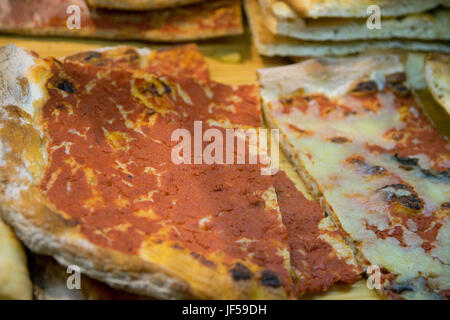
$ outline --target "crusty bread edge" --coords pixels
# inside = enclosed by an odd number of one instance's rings
[[[82,273],[87,275],[93,278],[104,282],[114,288],[125,290],[132,293],[164,299],[181,299],[192,298],[193,296],[187,289],[187,284],[178,279],[169,276],[163,272],[150,273],[124,272],[113,272],[101,270],[93,266],[100,264],[93,257],[87,254],[83,256],[79,253],[85,251],[85,249],[78,250],[77,256],[71,251],[64,250],[64,244],[53,235],[29,223],[20,212],[13,210],[3,210],[3,217],[6,222],[13,227],[16,234],[30,250],[36,253],[53,256],[61,265],[66,266],[75,265],[79,267]],[[178,288],[184,288],[179,291]]]
[[[436,81],[441,85],[446,81],[443,79],[438,79],[435,74],[434,70],[436,66],[433,65],[441,63],[435,60],[438,54],[433,53],[429,53],[425,58],[425,62],[424,69],[425,77],[428,88],[435,100],[445,109],[448,114],[450,114],[450,101],[445,101],[445,97],[441,98],[439,97],[439,93],[436,87]],[[450,83],[445,83],[445,85],[450,86]],[[441,70],[440,72],[446,72]]]
[[[206,0],[180,0],[162,1],[128,0],[113,1],[107,0],[87,0],[88,4],[93,7],[100,8],[112,9],[121,10],[149,10],[170,8],[192,4],[200,2]]]
[[[35,225],[29,221],[35,219],[40,210],[50,210],[54,222],[61,222],[53,217],[58,215],[46,207],[44,202],[36,202],[36,199],[42,199],[31,183],[27,185],[19,194],[18,198],[11,203],[0,203],[0,212],[4,221],[13,228],[18,238],[29,248],[34,252],[47,255],[53,255],[60,264],[67,265],[78,265],[82,272],[94,278],[105,282],[115,288],[126,290],[133,293],[152,296],[165,299],[184,299],[202,295],[194,295],[189,286],[184,280],[180,279],[165,268],[139,259],[132,259],[128,256],[109,249],[105,249],[92,245],[92,249],[79,242],[67,244],[61,237],[57,237],[40,227],[49,221],[40,221]],[[31,104],[31,91],[29,81],[26,85],[18,79],[28,76],[31,69],[36,66],[33,55],[26,50],[10,45],[0,49],[0,66],[4,68],[0,69],[0,89],[2,93],[0,97],[0,107],[4,117],[3,109],[9,105],[16,105],[32,117],[35,110],[24,108],[23,103]],[[39,134],[37,129],[30,126],[28,122],[19,116],[16,120],[24,135],[30,136]],[[20,167],[25,170],[23,163],[7,162],[5,167]],[[29,212],[25,214],[16,208],[24,208],[23,204],[26,204]],[[104,260],[116,261],[116,263],[108,265]],[[24,141],[20,140],[16,142],[18,146]],[[12,139],[21,139],[14,134]],[[130,267],[131,272],[127,272],[125,267]],[[15,169],[8,171],[14,175]],[[11,180],[16,179],[12,175]],[[68,231],[69,235],[73,228]]]

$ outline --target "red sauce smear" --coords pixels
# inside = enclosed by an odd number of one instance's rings
[[[297,296],[304,293],[311,294],[328,290],[331,286],[337,283],[344,283],[348,284],[353,283],[359,279],[361,270],[357,267],[347,264],[346,261],[335,256],[335,252],[333,248],[330,244],[319,238],[321,232],[319,229],[319,223],[324,218],[324,214],[319,202],[306,199],[284,172],[279,172],[274,178],[274,182],[280,207],[282,214],[283,222],[286,227],[288,232],[292,267],[299,271],[303,277],[297,280],[296,287]],[[332,233],[340,237],[344,237],[341,231],[336,230]]]
[[[229,264],[238,259],[247,259],[252,254],[251,261],[276,273],[288,289],[292,280],[273,244],[273,240],[289,245],[292,252],[292,265],[306,275],[298,284],[297,293],[324,291],[335,282],[355,282],[359,273],[338,258],[329,257],[333,247],[318,238],[318,225],[323,214],[318,204],[307,200],[296,188],[283,172],[272,177],[261,176],[259,165],[173,165],[170,156],[176,142],[170,141],[170,135],[176,128],[185,128],[192,132],[194,120],[227,119],[236,124],[257,127],[261,126],[261,116],[255,86],[232,87],[211,82],[209,87],[213,94],[215,103],[226,106],[232,104],[231,95],[239,96],[241,100],[236,113],[217,108],[211,116],[207,107],[211,100],[200,85],[188,79],[179,80],[180,85],[194,103],[188,106],[180,97],[173,98],[170,94],[148,97],[154,106],[165,105],[178,112],[161,116],[130,95],[132,74],[128,72],[109,70],[107,76],[99,78],[89,94],[84,91],[87,85],[102,69],[87,65],[82,68],[69,62],[52,64],[53,77],[48,82],[50,98],[43,109],[49,137],[49,166],[41,188],[53,204],[80,225],[81,231],[92,243],[135,255],[145,238],[157,243],[172,241],[175,247],[188,250],[206,264],[215,266],[203,256],[216,251],[223,252]],[[264,209],[264,200],[257,194],[275,185],[286,230],[278,221],[276,212]],[[129,120],[149,122],[157,115],[153,126],[145,126],[141,128],[145,136],[127,127],[117,105],[121,105]],[[103,128],[110,132],[126,132],[129,142],[118,141],[122,148],[113,148],[106,139]],[[91,168],[95,174],[95,185],[90,185],[84,169],[77,170],[66,162],[71,159],[84,168]],[[74,92],[68,94],[57,88],[63,80],[70,81]],[[236,241],[244,237],[256,241],[248,243],[245,252]],[[141,78],[134,78],[137,88],[145,88],[148,83]],[[162,173],[159,177],[146,173],[145,167],[151,167]],[[136,212],[152,209],[154,213],[151,217],[138,216]],[[200,229],[199,220],[207,216],[211,217]],[[163,228],[171,230],[165,236],[156,234]],[[66,153],[63,142],[70,143],[70,153]],[[115,162],[127,164],[125,173]],[[305,256],[298,254],[298,247],[307,252]],[[155,191],[150,199],[145,197],[149,191]],[[127,204],[122,206],[116,202],[119,198]],[[126,230],[114,227],[126,224]],[[101,201],[91,201],[95,194]]]
[[[433,163],[432,168],[439,170],[449,170],[449,165],[442,162],[443,159],[448,160],[450,153],[448,149],[448,142],[429,122],[420,107],[416,103],[413,97],[407,98],[401,98],[395,97],[395,104],[398,108],[402,108],[401,119],[406,125],[401,129],[390,129],[382,136],[395,142],[395,147],[388,150],[376,145],[368,145],[369,150],[373,152],[381,152],[391,154],[396,154],[400,157],[404,158],[413,157],[418,154],[426,154]],[[409,108],[414,108],[415,113]]]
[[[131,13],[127,11],[97,9],[93,10],[88,7],[84,0],[41,0],[37,1],[19,0],[5,0],[4,10],[8,10],[6,15],[1,16],[0,23],[4,28],[14,30],[18,29],[23,30],[46,28],[54,28],[56,32],[60,31],[69,32],[75,35],[81,35],[88,36],[98,30],[110,32],[109,37],[122,38],[136,38],[136,34],[160,35],[167,38],[180,37],[189,37],[197,33],[208,34],[225,34],[230,31],[239,30],[242,26],[239,6],[237,0],[206,1],[190,6],[159,10],[151,10]],[[70,15],[65,12],[70,5],[77,5],[81,12],[81,29],[67,29],[67,21]],[[191,26],[186,29],[186,25]]]
[[[241,97],[240,114],[234,114],[219,108],[213,115],[218,119],[225,117],[242,125],[261,126],[256,86],[234,87],[213,83],[209,87],[215,100],[208,98],[201,85],[189,80],[180,81],[180,85],[194,103],[190,106],[180,98],[169,93],[160,96],[149,93],[148,98],[154,106],[166,106],[177,114],[170,112],[163,116],[139,102],[131,93],[132,73],[112,70],[97,81],[88,94],[85,87],[102,69],[88,65],[82,67],[68,62],[62,64],[52,63],[53,77],[48,81],[49,99],[45,106],[43,114],[50,140],[48,148],[49,156],[49,165],[41,186],[44,192],[57,209],[65,213],[80,226],[82,233],[93,243],[129,254],[136,254],[145,238],[159,244],[162,240],[178,243],[198,257],[217,251],[224,253],[226,262],[230,264],[239,259],[248,259],[260,266],[276,273],[287,288],[291,285],[290,275],[277,251],[274,241],[288,246],[286,230],[279,222],[276,210],[267,210],[261,194],[269,187],[270,180],[261,178],[259,165],[174,165],[171,159],[172,148],[178,143],[170,141],[171,133],[178,128],[189,129],[193,137],[193,120],[204,120],[204,130],[208,129],[205,122],[212,117],[207,110],[210,102],[225,106],[232,104],[231,95]],[[113,148],[105,136],[104,129],[110,132],[120,132],[127,135],[128,143],[119,140],[120,148]],[[140,128],[143,134],[127,127],[125,120],[119,109],[119,104],[125,112],[128,120],[149,123],[154,120],[153,126],[144,125]],[[245,237],[254,241],[250,242],[245,251],[237,241]],[[148,83],[141,79],[134,79],[137,88],[147,89]],[[90,168],[95,174],[94,183],[85,172],[84,168]],[[137,214],[140,210],[153,211],[151,217]],[[154,168],[161,176],[150,174],[145,168]],[[202,229],[199,225],[199,220],[209,216]],[[163,228],[169,232],[165,236],[157,233]],[[69,143],[70,152],[66,152],[66,147],[61,143]],[[126,170],[119,168],[118,162],[126,166]],[[68,161],[76,162],[77,166],[71,166]],[[154,191],[152,197],[147,196],[150,191]]]

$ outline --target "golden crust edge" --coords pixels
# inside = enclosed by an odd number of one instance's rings
[[[428,88],[436,102],[444,108],[449,115],[450,113],[450,101],[445,99],[446,97],[445,92],[443,93],[443,97],[439,97],[440,93],[438,92],[437,83],[444,87],[448,87],[449,92],[450,90],[450,83],[446,83],[442,73],[446,71],[439,69],[439,66],[445,64],[444,62],[440,61],[441,57],[447,57],[450,61],[450,55],[441,54],[437,53],[429,53],[425,58],[424,72],[427,85]]]

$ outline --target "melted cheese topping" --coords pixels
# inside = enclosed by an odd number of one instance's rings
[[[448,248],[449,243],[450,182],[449,178],[450,158],[450,147],[447,141],[436,132],[413,99],[397,97],[389,88],[380,92],[363,96],[344,95],[330,100],[324,95],[293,93],[286,98],[274,99],[270,93],[263,95],[269,116],[280,129],[283,138],[316,182],[343,229],[352,237],[367,263],[379,265],[395,277],[389,288],[394,288],[396,283],[408,283],[416,289],[401,289],[402,294],[412,294],[411,290],[422,290],[418,279],[429,279],[427,289],[433,294],[449,289],[450,270]]]

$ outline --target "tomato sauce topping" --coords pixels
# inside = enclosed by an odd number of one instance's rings
[[[154,75],[175,78],[191,78],[199,81],[206,82],[210,80],[210,78],[208,66],[203,56],[195,44],[188,44],[169,47],[151,51],[146,58],[144,63],[141,65],[141,54],[135,47],[120,47],[114,48],[104,51],[85,51],[74,54],[65,58],[66,61],[85,63],[101,67],[112,68],[124,68],[128,70],[141,70]]]
[[[216,262],[206,258],[212,252],[224,252],[226,263],[231,265],[233,261],[249,259],[266,270],[262,277],[267,285],[288,284],[292,281],[274,242],[291,246],[293,266],[307,275],[299,284],[298,292],[313,292],[324,290],[337,281],[348,282],[357,280],[357,273],[343,261],[330,255],[333,247],[316,237],[319,233],[318,225],[323,214],[318,204],[307,200],[282,172],[272,177],[260,175],[260,165],[174,165],[171,158],[171,150],[178,142],[171,141],[170,136],[175,129],[188,129],[193,137],[193,124],[195,120],[203,120],[203,130],[209,129],[208,120],[220,121],[225,119],[238,126],[261,127],[261,117],[255,86],[232,87],[212,82],[206,86],[187,79],[178,79],[178,85],[189,98],[181,96],[174,84],[153,77],[137,78],[128,72],[104,69],[87,65],[82,68],[70,62],[55,62],[51,63],[53,75],[47,85],[50,97],[44,108],[44,115],[49,141],[49,166],[41,186],[43,191],[56,208],[80,226],[81,231],[92,243],[136,255],[144,240],[158,243],[169,241],[177,248],[189,250],[191,255],[206,265],[214,267]],[[278,199],[286,229],[279,221],[275,209],[267,209],[262,194],[272,186],[276,188]],[[232,268],[235,279],[249,276],[249,271],[240,263]],[[236,104],[235,110],[219,107]],[[299,254],[298,248],[305,250],[306,255]],[[214,127],[224,133],[224,128]]]
[[[413,161],[415,155],[422,154],[426,155],[430,160],[431,167],[435,170],[447,172],[447,177],[450,173],[450,151],[448,141],[431,125],[421,109],[417,104],[413,97],[405,98],[395,97],[395,105],[401,117],[401,121],[405,124],[403,128],[399,129],[390,129],[383,134],[384,137],[395,142],[395,147],[391,149],[386,149],[376,145],[368,145],[369,150],[373,152],[379,152],[388,153],[394,155],[399,159],[409,159]]]
[[[144,241],[158,243],[166,241],[190,251],[194,258],[213,267],[206,256],[214,252],[223,252],[225,263],[230,264],[237,260],[252,261],[266,270],[261,279],[274,287],[274,277],[287,288],[291,280],[277,249],[284,244],[288,247],[285,227],[279,222],[276,208],[266,208],[263,194],[270,186],[270,180],[261,178],[259,165],[177,165],[172,162],[171,151],[178,142],[171,141],[171,133],[178,128],[188,129],[193,136],[193,120],[203,120],[204,131],[208,129],[207,121],[212,118],[218,120],[226,118],[232,123],[254,127],[262,125],[255,86],[232,87],[213,83],[206,87],[188,79],[178,83],[188,98],[180,96],[175,85],[156,78],[133,78],[130,72],[103,69],[88,65],[81,67],[70,62],[60,63],[54,61],[51,66],[53,75],[47,84],[50,98],[42,110],[48,138],[49,165],[41,185],[43,191],[56,208],[80,226],[81,232],[93,243],[129,254],[136,254]],[[240,101],[237,106],[241,114],[234,114],[226,108],[219,108],[211,115],[208,106],[230,106],[236,98]]]
[[[161,10],[151,10],[131,13],[115,10],[89,9],[84,0],[42,0],[38,1],[16,0],[6,0],[3,9],[8,13],[1,17],[0,22],[7,28],[13,29],[18,28],[24,29],[31,28],[62,28],[75,34],[79,33],[78,29],[67,30],[67,22],[69,15],[66,11],[70,5],[76,5],[80,8],[81,30],[88,28],[105,31],[113,31],[128,38],[136,32],[154,32],[187,36],[196,32],[224,32],[241,27],[240,9],[235,0],[206,1],[192,6]],[[190,28],[185,28],[186,24],[190,24]]]
[[[359,268],[336,256],[336,252],[330,244],[319,237],[324,231],[319,229],[319,225],[324,216],[323,210],[318,202],[306,199],[284,172],[279,172],[273,177],[279,203],[283,218],[283,222],[287,229],[291,253],[291,263],[292,267],[300,272],[302,276],[297,279],[296,288],[298,296],[303,293],[311,294],[319,292],[324,292],[336,283],[353,283],[360,278],[360,272]],[[343,239],[344,237],[342,232],[337,230],[329,233]]]

